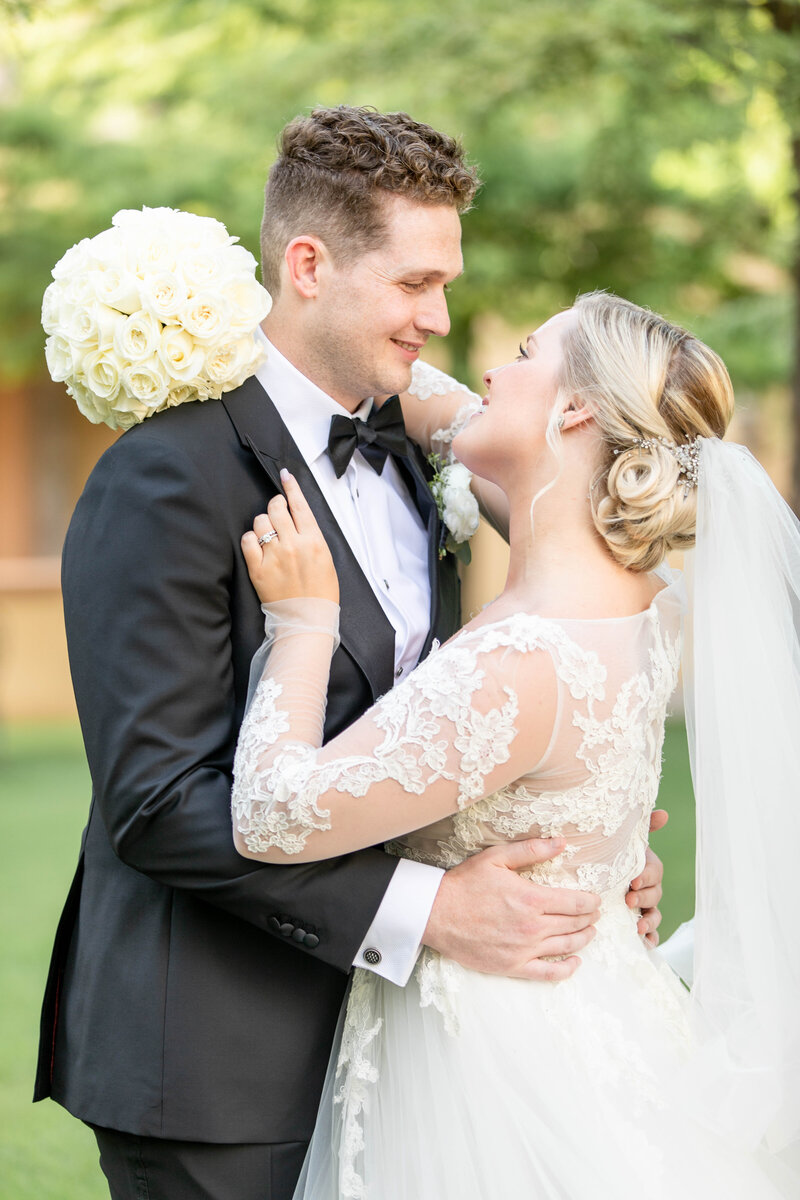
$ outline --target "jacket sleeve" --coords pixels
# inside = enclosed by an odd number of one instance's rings
[[[143,428],[122,436],[96,467],[73,517],[63,555],[63,591],[71,670],[95,794],[113,850],[125,864],[170,887],[182,889],[276,935],[276,915],[289,913],[319,938],[318,945],[298,948],[348,971],[397,865],[395,859],[372,848],[319,865],[290,867],[255,864],[235,853],[230,822],[231,769],[237,729],[232,656],[231,594],[236,578],[234,555],[239,553],[221,516],[225,499],[216,494],[217,479],[206,476],[188,455]]]

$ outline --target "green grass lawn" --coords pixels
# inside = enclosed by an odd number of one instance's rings
[[[73,871],[88,803],[89,781],[80,738],[75,728],[36,727],[0,731],[0,877],[5,894],[0,916],[3,952],[0,961],[0,992],[3,1016],[0,1032],[0,1195],[6,1200],[107,1200],[108,1193],[99,1171],[94,1140],[91,1133],[52,1102],[31,1103],[40,1004],[54,930]],[[662,905],[665,936],[693,910],[693,809],[683,726],[676,723],[668,728],[661,806],[670,809],[670,825],[654,837],[654,847],[666,863],[666,894]]]

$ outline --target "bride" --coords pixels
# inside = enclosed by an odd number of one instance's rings
[[[485,510],[510,532],[510,571],[502,594],[346,731],[321,748],[329,663],[337,642],[338,584],[330,556],[294,479],[243,539],[243,551],[266,614],[268,657],[259,659],[236,757],[232,809],[236,847],[246,857],[277,863],[307,863],[387,840],[394,853],[449,868],[488,845],[543,836],[560,839],[561,854],[530,873],[541,883],[591,890],[603,898],[595,935],[570,978],[557,982],[504,979],[473,972],[426,949],[405,989],[356,969],[297,1197],[381,1200],[627,1200],[634,1197],[796,1198],[800,1178],[789,1164],[798,1127],[797,949],[782,937],[797,839],[798,644],[794,632],[800,574],[800,537],[792,517],[747,451],[721,443],[734,406],[728,372],[712,350],[656,315],[613,296],[593,293],[531,334],[515,362],[486,373],[488,397],[452,440],[454,453],[474,474]],[[644,945],[625,899],[628,882],[642,867],[659,779],[665,712],[679,674],[684,585],[662,566],[669,549],[691,547],[698,536],[692,605],[695,786],[699,820],[695,982],[691,996],[663,960]],[[418,439],[453,420],[457,396],[406,397],[410,427]]]

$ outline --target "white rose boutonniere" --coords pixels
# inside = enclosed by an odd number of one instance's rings
[[[72,247],[55,266],[43,300],[42,325],[47,336],[45,351],[48,368],[54,381],[66,383],[81,412],[93,423],[105,422],[113,429],[126,429],[165,408],[192,401],[214,399],[240,385],[258,369],[266,354],[254,333],[271,308],[271,297],[254,278],[255,258],[215,219],[166,208],[118,211],[109,229]]]
[[[438,512],[443,524],[442,538],[439,549],[439,557],[443,558],[446,552],[451,552],[463,563],[468,564],[471,560],[469,540],[477,530],[479,522],[479,510],[477,501],[470,487],[472,474],[464,465],[456,461],[447,462],[438,454],[430,454],[428,460],[434,469],[434,476],[429,485],[437,505]]]

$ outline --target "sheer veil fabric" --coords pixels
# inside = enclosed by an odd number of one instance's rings
[[[744,447],[704,438],[701,449],[696,549],[687,556],[690,612],[684,655],[684,679],[691,760],[697,807],[697,893],[692,1004],[705,1050],[691,1068],[697,1075],[696,1103],[722,1133],[753,1149],[761,1142],[773,1153],[796,1145],[800,1128],[800,940],[798,933],[796,887],[800,834],[800,525],[760,465]]]

